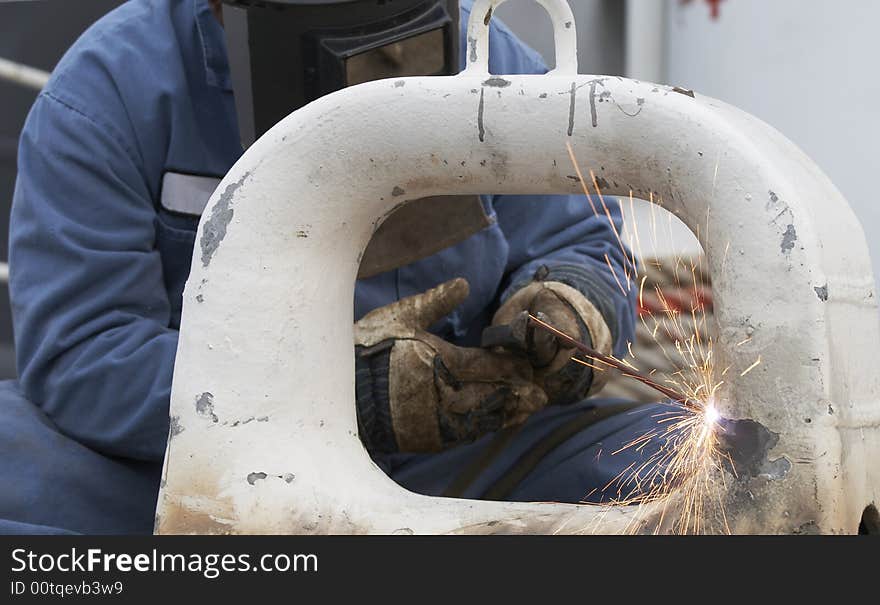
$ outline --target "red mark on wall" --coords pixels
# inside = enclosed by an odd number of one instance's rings
[[[711,17],[714,19],[718,19],[720,15],[720,7],[722,0],[704,0],[709,5]],[[693,0],[680,0],[680,4],[690,4]]]

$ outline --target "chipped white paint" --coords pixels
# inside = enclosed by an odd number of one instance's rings
[[[656,192],[687,225],[698,226],[712,275],[719,332],[718,359],[738,373],[761,355],[764,363],[741,379],[730,381],[718,404],[724,416],[753,419],[779,435],[764,476],[728,478],[724,497],[733,532],[854,532],[864,506],[879,499],[880,457],[877,360],[880,356],[876,297],[862,231],[842,196],[808,158],[770,127],[724,103],[622,78],[575,75],[573,25],[566,29],[567,7],[562,0],[544,0],[562,37],[560,68],[552,75],[487,78],[484,14],[499,1],[477,0],[470,25],[476,56],[465,73],[454,77],[423,77],[368,83],[334,93],[291,114],[255,143],[224,178],[203,216],[191,275],[187,284],[171,402],[172,427],[158,511],[159,533],[442,532],[540,532],[619,531],[632,521],[633,510],[600,511],[590,506],[482,502],[425,497],[402,490],[371,462],[357,438],[354,402],[353,293],[359,258],[377,224],[401,201],[439,194],[580,192],[564,146],[570,141],[583,164],[596,170],[617,194]],[[753,340],[737,348],[747,333]]]

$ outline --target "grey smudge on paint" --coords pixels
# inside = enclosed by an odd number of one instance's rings
[[[677,86],[672,87],[672,91],[695,99],[695,94],[693,90]]]
[[[490,7],[487,12],[484,18],[484,26],[488,26],[491,20],[493,13],[493,9],[494,8]]]
[[[797,236],[796,231],[793,225],[789,224],[786,229],[781,242],[781,250],[783,254],[789,254],[794,247]]]
[[[263,480],[267,478],[267,474],[263,472],[253,472],[248,474],[247,481],[250,485],[254,485],[258,480]]]
[[[180,434],[185,430],[183,426],[181,426],[178,416],[170,416],[170,437],[174,437]]]
[[[486,86],[500,88],[505,88],[511,85],[510,81],[500,77],[493,77],[484,81],[482,85]]]
[[[394,197],[398,197],[405,194],[405,190],[398,186],[395,186],[392,191],[392,196]]]
[[[295,479],[295,475],[292,473],[287,473],[282,476],[282,478],[285,482],[289,484],[290,483]]]
[[[590,82],[590,101],[591,121],[594,128],[598,126],[598,122],[596,104],[596,89],[597,81],[594,80]]]
[[[575,82],[572,82],[570,92],[570,104],[569,113],[568,132],[568,136],[572,136],[574,127],[575,116],[576,100],[576,95],[577,87]]]
[[[468,45],[470,54],[469,55],[469,61],[472,63],[476,62],[478,58],[477,55],[477,41],[475,38],[468,36]]]
[[[828,287],[827,283],[820,287],[814,287],[814,291],[815,291],[819,299],[824,302],[828,300]]]
[[[480,96],[478,111],[478,135],[481,142],[485,141],[484,114],[484,89],[481,89]]]
[[[210,263],[213,256],[226,235],[227,227],[233,217],[234,211],[232,205],[234,194],[251,173],[246,173],[242,178],[226,187],[219,200],[212,208],[210,218],[206,221],[200,240],[202,267],[207,267]]]
[[[396,88],[400,88],[405,86],[406,82],[403,80],[397,80],[399,81],[395,81],[394,86]]]
[[[212,393],[208,392],[205,392],[196,397],[195,408],[199,415],[211,419],[214,423],[218,422],[218,418],[214,412],[213,397]]]

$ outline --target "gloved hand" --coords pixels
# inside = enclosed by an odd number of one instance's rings
[[[612,342],[611,333],[601,313],[580,291],[564,283],[551,281],[534,281],[516,291],[497,311],[492,322],[493,326],[511,324],[517,316],[526,311],[579,341],[606,355],[611,354]],[[583,400],[589,393],[598,391],[605,382],[605,372],[595,372],[589,367],[570,359],[574,355],[595,366],[593,361],[557,340],[553,335],[532,326],[528,331],[526,356],[534,369],[534,381],[545,391],[550,404],[568,404]]]
[[[428,332],[427,328],[454,310],[469,295],[468,281],[458,278],[426,291],[372,311],[355,324],[356,384],[358,419],[361,436],[370,452],[435,452],[456,444],[474,440],[487,433],[520,423],[547,404],[546,396],[534,382],[532,368],[525,360],[509,354],[456,346]]]

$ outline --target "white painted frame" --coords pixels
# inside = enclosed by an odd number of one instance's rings
[[[729,478],[723,495],[732,532],[853,532],[866,505],[878,500],[880,445],[876,360],[880,358],[877,303],[862,230],[839,191],[807,157],[768,125],[721,102],[645,82],[577,74],[574,23],[565,0],[541,0],[555,26],[558,68],[548,75],[488,76],[487,16],[502,0],[476,0],[469,26],[468,67],[461,75],[376,81],[335,92],[291,114],[258,140],[226,175],[203,214],[186,291],[171,399],[172,425],[157,516],[158,533],[267,533],[616,532],[632,526],[636,510],[573,505],[488,502],[427,497],[403,490],[372,463],[358,439],[354,401],[353,296],[360,255],[382,219],[405,200],[443,194],[579,194],[565,146],[570,142],[581,162],[603,176],[610,193],[646,197],[650,190],[700,235],[713,279],[719,362],[740,371],[761,354],[763,365],[740,379],[730,381],[719,402],[724,416],[753,419],[780,436],[766,460],[780,473]]]

